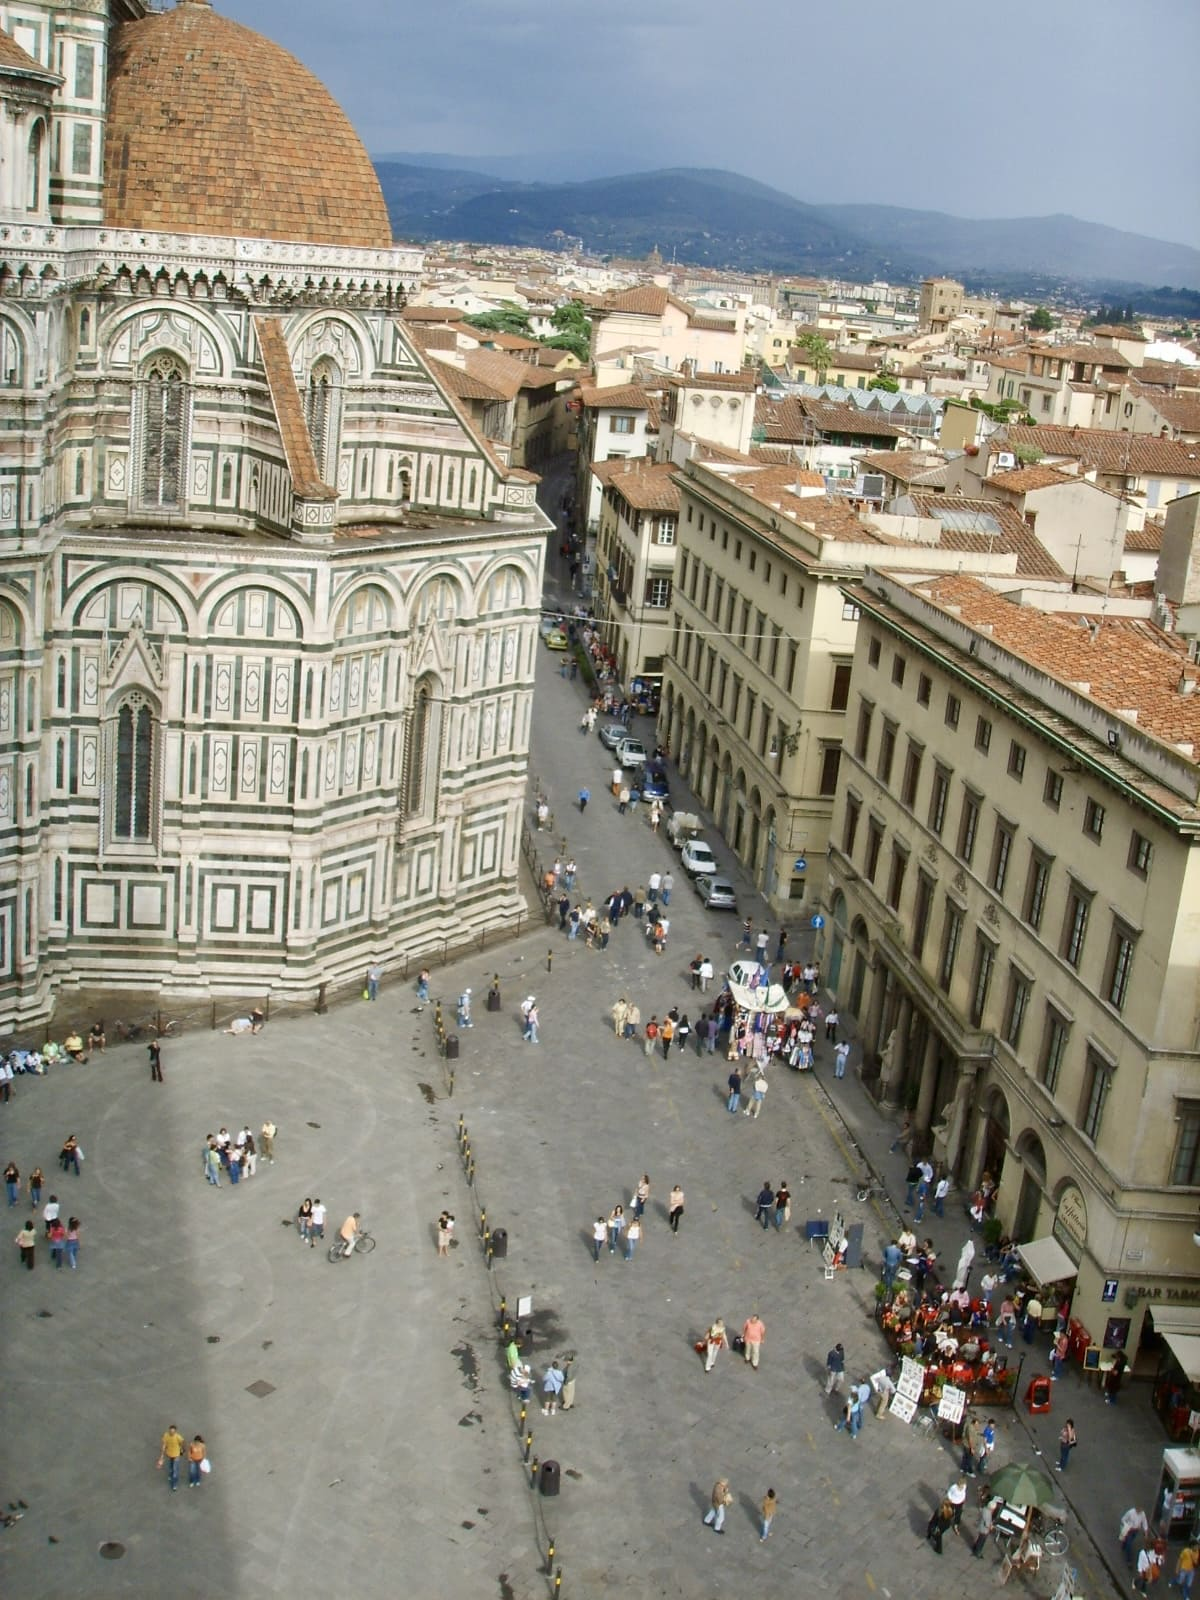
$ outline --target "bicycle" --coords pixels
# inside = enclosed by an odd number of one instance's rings
[[[355,1242],[353,1254],[370,1254],[375,1248],[377,1242],[371,1234],[365,1230],[360,1228],[355,1235]],[[339,1235],[327,1252],[327,1258],[330,1263],[345,1260],[347,1253],[345,1241]]]

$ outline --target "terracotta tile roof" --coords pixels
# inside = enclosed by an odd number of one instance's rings
[[[802,396],[798,400],[802,409],[812,420],[822,433],[840,433],[873,438],[900,438],[902,431],[876,414],[862,410],[852,404],[818,400]]]
[[[1189,364],[1181,362],[1162,362],[1146,361],[1131,374],[1141,382],[1175,390],[1179,389],[1194,390],[1200,387],[1200,364]]]
[[[983,480],[987,486],[1018,495],[1069,481],[1080,482],[1078,475],[1065,473],[1052,466],[1034,465],[992,474]]]
[[[496,387],[454,363],[433,356],[430,364],[431,370],[439,384],[451,394],[462,400],[488,402],[510,401],[517,391],[509,393]]]
[[[588,409],[618,409],[643,410],[648,408],[649,402],[646,391],[639,385],[630,384],[604,388],[599,388],[586,384],[580,384],[579,389],[581,404]]]
[[[300,396],[281,323],[277,317],[255,314],[253,320],[269,390],[295,494],[301,498],[313,500],[337,500],[336,491],[321,480],[304,415]]]
[[[458,346],[458,339],[455,332],[452,328],[434,325],[414,324],[409,331],[409,336],[413,343],[426,351],[441,350],[456,350]]]
[[[764,430],[765,442],[781,444],[795,444],[812,442],[816,432],[795,396],[790,395],[776,401],[762,395],[756,397],[754,427]]]
[[[1184,434],[1200,432],[1200,393],[1188,393],[1178,392],[1170,395],[1159,389],[1149,389],[1139,386],[1141,393],[1168,425]]]
[[[1163,521],[1152,518],[1146,518],[1142,529],[1138,530],[1131,529],[1127,530],[1124,541],[1124,550],[1128,552],[1147,553],[1157,553],[1161,551],[1164,531]]]
[[[535,351],[542,348],[539,341],[499,330],[489,330],[476,328],[468,324],[462,331],[467,334],[478,339],[480,343],[508,352]]]
[[[1034,343],[1029,346],[1030,355],[1039,355],[1067,361],[1123,369],[1132,365],[1128,357],[1115,348],[1084,342],[1061,345]]]
[[[943,525],[938,545],[941,549],[986,554],[990,552],[1016,555],[1016,573],[1025,576],[1063,580],[1066,575],[1012,505],[1000,501],[943,495],[912,489],[905,498],[919,516],[936,518]]]
[[[940,453],[901,449],[888,451],[867,451],[855,457],[863,471],[875,473],[881,472],[903,483],[915,482],[930,470],[945,464],[945,459]]]
[[[1151,475],[1200,480],[1200,446],[1149,435],[1049,425],[1023,425],[1009,424],[992,437],[991,447],[997,449],[1001,435],[1012,445],[1035,449],[1044,456],[1079,460],[1107,474]]]
[[[110,228],[148,229],[390,249],[393,234],[375,169],[345,114],[318,79],[282,47],[214,11],[208,0],[192,0],[121,23],[110,32],[103,164],[105,225]]]
[[[918,591],[971,625],[986,628],[997,643],[1078,692],[1087,684],[1086,696],[1113,714],[1137,710],[1136,727],[1172,746],[1185,745],[1200,753],[1200,693],[1180,694],[1180,653],[1157,640],[1104,619],[1092,619],[1093,627],[1083,626],[1080,620],[1020,606],[1001,597],[976,579],[948,576],[916,585]]]
[[[1103,335],[1131,342],[1147,343],[1143,334],[1134,329],[1113,325],[1097,325],[1091,330],[1094,335],[1098,337]]]
[[[400,315],[402,321],[410,323],[425,323],[450,324],[463,322],[465,314],[460,308],[448,306],[418,305],[408,305],[401,310]]]
[[[36,74],[53,82],[62,82],[61,78],[45,67],[19,45],[8,33],[0,29],[0,73],[11,71],[26,74]]]
[[[605,309],[616,312],[661,317],[667,307],[670,297],[666,289],[650,284],[636,286],[613,295],[605,303]]]
[[[754,392],[757,387],[757,379],[753,373],[732,373],[698,372],[694,374],[673,373],[666,378],[667,386],[685,388],[691,387],[718,390],[728,390],[746,393]]]
[[[466,351],[463,357],[463,369],[469,377],[495,391],[496,396],[511,400],[524,388],[539,389],[555,386],[559,380],[559,374],[539,368],[498,351],[480,348]]]
[[[592,465],[592,473],[605,489],[612,487],[633,509],[667,513],[678,512],[680,500],[676,479],[677,469],[674,463],[651,464],[648,458],[614,459]]]

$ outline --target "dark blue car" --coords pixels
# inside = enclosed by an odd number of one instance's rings
[[[664,802],[669,800],[669,787],[666,772],[661,766],[648,764],[643,776],[641,787],[643,798],[648,801],[657,800]]]

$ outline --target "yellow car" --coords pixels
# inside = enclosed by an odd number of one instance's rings
[[[569,640],[566,634],[556,628],[544,636],[546,645],[551,651],[566,651],[569,647]]]

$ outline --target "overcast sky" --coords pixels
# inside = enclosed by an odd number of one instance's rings
[[[371,154],[435,151],[482,159],[534,155],[542,166],[529,176],[590,177],[667,166],[718,166],[753,176],[807,200],[893,203],[975,216],[1039,215],[1057,211],[1200,246],[1200,121],[1196,109],[1196,63],[1200,53],[1200,0],[1009,0],[1002,5],[940,0],[904,5],[892,0],[472,0],[215,0],[219,10],[285,45],[321,77],[342,102]]]

